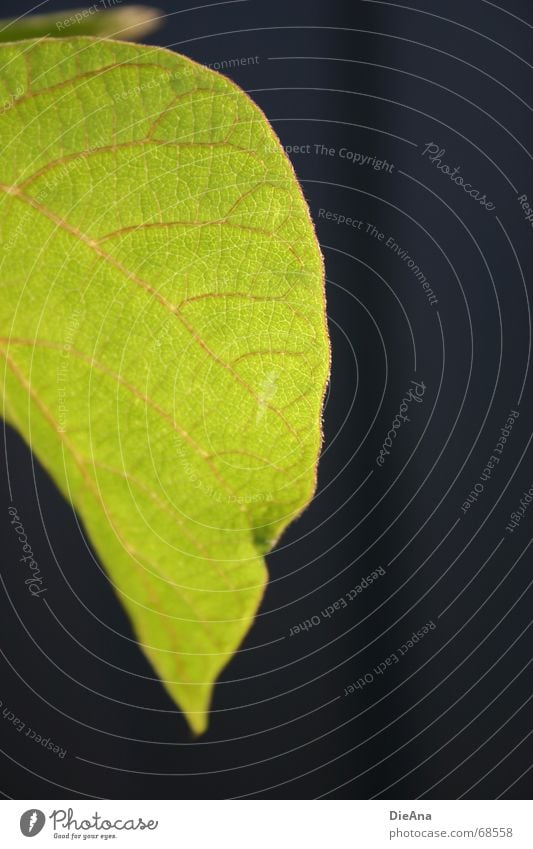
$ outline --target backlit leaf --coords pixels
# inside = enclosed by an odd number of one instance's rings
[[[205,730],[214,681],[246,635],[261,600],[267,578],[264,556],[313,494],[320,441],[320,414],[329,361],[325,321],[321,257],[305,202],[289,162],[261,111],[231,81],[170,51],[118,42],[78,38],[19,42],[0,46],[0,141],[2,152],[0,163],[0,352],[5,363],[4,415],[23,436],[77,512],[152,665],[196,732]]]

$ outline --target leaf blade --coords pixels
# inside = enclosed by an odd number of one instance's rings
[[[205,730],[213,683],[247,633],[265,589],[266,569],[263,557],[289,522],[305,507],[314,489],[320,441],[320,412],[329,363],[325,325],[321,258],[307,210],[290,165],[259,109],[227,79],[164,50],[82,38],[1,46],[2,83],[28,86],[0,116],[0,139],[8,155],[0,167],[0,218],[6,247],[1,266],[0,348],[7,364],[4,394],[19,429],[76,509],[129,614],[144,651],[196,732]]]

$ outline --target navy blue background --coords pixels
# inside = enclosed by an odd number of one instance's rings
[[[164,28],[148,39],[205,63],[259,57],[228,72],[265,111],[284,145],[310,145],[310,152],[291,156],[309,204],[325,254],[333,365],[325,416],[325,442],[316,499],[268,559],[272,578],[255,627],[217,685],[209,733],[195,742],[138,648],[124,613],[82,538],[74,514],[13,432],[6,430],[4,463],[15,503],[48,581],[48,607],[29,597],[14,575],[18,546],[8,522],[9,492],[5,473],[2,586],[0,597],[0,700],[21,719],[69,751],[62,760],[20,735],[6,720],[0,721],[1,791],[14,798],[215,798],[227,796],[369,798],[527,798],[531,793],[531,554],[532,508],[512,535],[504,529],[533,478],[529,315],[525,286],[532,296],[533,234],[521,211],[516,195],[533,194],[531,89],[533,10],[526,0],[492,3],[481,0],[409,0],[406,4],[332,0],[250,0],[189,10],[185,3],[158,3],[169,14]],[[408,266],[364,230],[327,220],[321,209],[372,223],[409,253],[430,281],[439,303],[432,307]],[[460,508],[480,475],[511,409],[521,412],[499,466],[479,501],[464,515]],[[413,378],[428,388],[382,469],[374,460]],[[311,630],[289,638],[290,628],[323,610],[380,565],[387,572],[347,607]],[[383,675],[345,697],[346,685],[367,674],[431,619],[437,627]],[[445,149],[444,159],[496,204],[491,213],[451,182],[422,152],[428,142]],[[338,155],[341,148],[385,159],[395,166],[391,173],[360,166]],[[3,15],[21,14],[30,4],[4,1]],[[335,148],[334,156],[316,155],[314,144]],[[69,8],[69,3],[48,2],[39,11]]]

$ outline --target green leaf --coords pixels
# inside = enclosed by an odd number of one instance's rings
[[[100,0],[91,6],[44,14],[26,15],[10,19],[0,19],[0,42],[8,42],[24,39],[49,37],[71,37],[83,35],[98,36],[112,36],[130,40],[139,39],[159,28],[164,14],[155,8],[144,6],[122,6],[116,9],[112,8],[113,0]]]
[[[0,350],[6,365],[3,386],[5,415],[26,440],[76,510],[154,668],[197,734],[206,728],[213,683],[250,628],[267,580],[264,556],[313,495],[321,440],[320,415],[330,360],[324,310],[322,259],[304,199],[285,153],[260,110],[229,80],[170,51],[116,42],[77,38],[21,42],[0,47],[0,82],[5,103],[0,115],[0,230]]]

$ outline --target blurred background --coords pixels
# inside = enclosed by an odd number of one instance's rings
[[[532,506],[517,525],[510,524],[533,480],[530,352],[533,233],[519,199],[533,196],[532,119],[533,8],[527,0],[407,0],[403,3],[374,0],[239,0],[206,4],[159,2],[164,24],[143,41],[168,47],[228,74],[261,106],[289,153],[311,210],[325,258],[333,366],[325,413],[325,439],[316,498],[268,559],[271,578],[257,622],[216,688],[210,730],[196,742],[138,648],[128,621],[81,534],[75,515],[14,432],[4,432],[0,688],[2,706],[66,752],[61,758],[25,737],[4,717],[0,723],[1,791],[13,798],[354,798],[527,798],[531,793]],[[49,610],[28,597],[11,567],[20,555],[7,516],[9,488],[48,583]],[[419,395],[383,463],[376,462],[408,389]],[[478,492],[484,469],[510,416],[514,423],[495,469]],[[30,3],[3,0],[4,17],[32,12]],[[72,3],[44,2],[35,12],[71,9]],[[314,617],[320,624],[294,629]],[[344,608],[334,602],[352,596]]]

